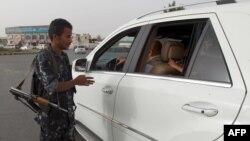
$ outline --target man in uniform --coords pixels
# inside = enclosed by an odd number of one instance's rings
[[[67,20],[63,19],[55,19],[50,24],[48,32],[51,42],[47,50],[43,50],[38,53],[36,60],[35,73],[42,86],[41,92],[43,97],[48,99],[52,102],[58,104],[60,107],[68,110],[68,113],[53,107],[42,108],[40,124],[41,128],[40,139],[42,141],[75,141],[75,134],[74,123],[75,125],[74,117],[74,113],[75,105],[73,99],[73,95],[76,91],[75,89],[75,85],[81,85],[88,86],[94,83],[93,78],[82,75],[77,76],[75,79],[72,79],[71,68],[68,56],[63,50],[67,50],[72,41],[72,26]],[[55,71],[55,66],[58,71],[56,75]]]

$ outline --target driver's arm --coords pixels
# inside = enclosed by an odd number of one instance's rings
[[[115,65],[119,65],[125,63],[126,59],[126,57],[122,56],[118,56],[116,59],[117,64]]]

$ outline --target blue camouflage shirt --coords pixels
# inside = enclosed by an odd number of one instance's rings
[[[45,97],[49,99],[52,102],[57,104],[61,107],[70,110],[68,111],[73,111],[73,106],[75,105],[73,99],[73,95],[76,91],[74,87],[68,90],[61,92],[56,92],[56,88],[57,88],[59,82],[68,81],[72,80],[71,66],[67,54],[64,52],[62,52],[61,56],[57,55],[56,53],[50,45],[47,50],[42,50],[37,54],[35,70],[37,76],[43,86]],[[58,71],[58,75],[55,74],[55,70],[53,67],[53,62],[51,56],[55,59],[57,65],[56,66]],[[50,55],[48,51],[50,51],[52,55]]]

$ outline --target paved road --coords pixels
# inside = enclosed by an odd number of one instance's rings
[[[39,132],[40,128],[33,119],[35,116],[35,114],[20,103],[15,100],[13,96],[9,93],[9,89],[11,86],[15,86],[22,80],[26,73],[29,66],[35,55],[36,54],[30,54],[26,55],[16,55],[0,56],[0,141],[39,141]],[[77,58],[83,58],[87,55],[77,55],[73,53],[73,50],[69,50],[65,52],[67,52],[71,62]],[[29,91],[31,81],[29,76],[23,86],[23,90],[28,93]],[[80,141],[79,137],[77,140]]]

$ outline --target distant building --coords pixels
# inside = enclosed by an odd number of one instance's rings
[[[73,33],[72,36],[72,42],[69,48],[72,49],[76,46],[81,44],[80,41],[80,34],[77,34]]]
[[[91,35],[89,34],[84,34],[80,36],[80,44],[88,47],[90,46]]]
[[[6,46],[8,41],[7,42],[7,37],[0,37],[0,45],[2,46]]]
[[[21,43],[21,44],[26,43],[27,45],[27,43],[31,44],[35,46],[39,44],[44,44],[49,42],[48,31],[49,26],[47,25],[44,25],[40,26],[25,26],[9,27],[5,28],[5,32],[7,35],[8,44],[11,45],[17,45]]]
[[[50,42],[48,34],[48,30],[49,26],[47,25],[42,25],[40,26],[25,26],[9,27],[5,28],[5,32],[7,35],[7,44],[9,45],[13,45],[17,47],[20,47],[25,44],[28,44],[39,47]],[[97,45],[92,42],[91,35],[89,34],[81,34],[83,35],[73,33],[72,36],[72,43],[70,46],[70,48],[72,48],[77,45],[83,45],[89,47],[95,46]]]

